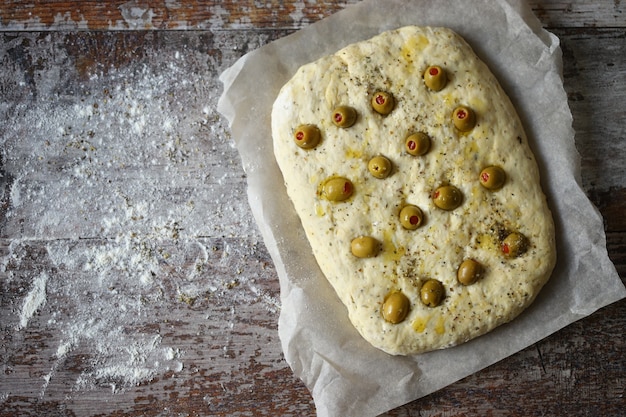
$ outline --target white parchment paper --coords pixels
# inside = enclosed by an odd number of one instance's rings
[[[279,274],[282,306],[279,322],[279,334],[286,359],[294,372],[311,390],[319,416],[374,416],[435,391],[515,353],[600,308],[626,296],[626,291],[607,253],[602,218],[581,189],[579,156],[575,148],[572,119],[563,85],[559,39],[543,29],[527,4],[514,0],[420,0],[365,0],[293,34],[245,55],[220,76],[225,88],[217,109],[228,119],[248,177],[250,205]],[[319,269],[283,184],[282,175],[273,156],[270,122],[272,104],[280,88],[301,65],[336,51],[345,45],[372,37],[380,32],[406,25],[450,27],[464,37],[494,72],[519,112],[542,172],[542,182],[557,224],[558,263],[552,277],[533,305],[514,321],[486,335],[457,347],[410,357],[394,357],[377,350],[363,340],[349,322],[347,312]]]

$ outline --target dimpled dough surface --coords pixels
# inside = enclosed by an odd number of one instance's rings
[[[274,151],[290,197],[299,216],[319,266],[345,306],[352,324],[370,344],[391,354],[414,354],[457,345],[487,332],[519,315],[534,299],[551,274],[556,258],[553,220],[540,185],[538,168],[513,105],[489,70],[462,38],[446,28],[404,27],[346,47],[336,53],[301,67],[281,90],[271,111]],[[406,295],[411,308],[401,323],[390,323],[381,314],[384,301],[395,291]],[[325,180],[339,176],[351,180],[354,192],[346,201],[328,201],[321,192]],[[433,194],[440,185],[454,185],[464,195],[460,207],[445,211],[434,205]],[[472,285],[462,285],[457,278],[457,269],[464,259],[476,259],[485,269],[480,279]],[[479,183],[480,170],[493,164],[505,169],[506,183],[498,190],[488,190]],[[441,282],[446,295],[436,307],[425,306],[420,297],[421,286],[430,278]],[[319,145],[305,150],[295,144],[294,132],[304,124],[315,124],[321,133]],[[375,257],[359,258],[351,253],[351,241],[358,236],[372,236],[381,245]],[[427,154],[412,157],[404,148],[407,134],[419,131],[426,133],[432,140]],[[511,259],[503,255],[503,238],[514,231],[527,237],[526,252]],[[433,92],[424,83],[423,74],[428,65],[440,65],[449,78],[443,90]],[[461,104],[475,111],[476,125],[468,132],[461,132],[452,123],[452,111]],[[406,230],[399,221],[400,210],[407,204],[418,206],[423,212],[423,224],[415,230]],[[356,122],[350,128],[336,127],[330,117],[339,105],[353,106],[357,113]],[[392,112],[384,116],[374,111],[370,100],[377,90],[391,93],[396,101]],[[382,154],[392,162],[392,174],[383,179],[373,177],[368,170],[368,160]]]

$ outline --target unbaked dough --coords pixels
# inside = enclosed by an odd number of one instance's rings
[[[272,110],[272,131],[275,155],[289,194],[320,268],[342,301],[355,328],[373,346],[394,355],[414,354],[457,345],[487,332],[519,315],[535,298],[549,278],[556,261],[554,223],[541,187],[539,171],[516,110],[492,73],[460,36],[447,28],[410,26],[393,30],[343,48],[336,53],[302,66],[280,91]],[[465,283],[459,282],[458,269],[465,260],[473,260],[479,271]],[[384,112],[375,108],[378,93],[385,93],[394,104]],[[411,134],[427,138],[426,150],[414,151],[421,143],[406,141]],[[445,74],[443,86],[424,81],[432,75],[440,76]],[[469,125],[455,124],[454,115],[460,107],[461,119],[470,119]],[[482,171],[493,166],[500,174],[497,178]],[[408,205],[413,211],[402,220],[401,211]],[[374,157],[383,157],[374,168],[368,166]],[[312,139],[308,146],[300,146],[303,139]],[[347,123],[338,123],[343,117],[354,118]],[[502,179],[493,187],[489,180]]]

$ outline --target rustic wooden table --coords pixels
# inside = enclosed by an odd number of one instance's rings
[[[315,415],[311,395],[284,362],[276,328],[280,306],[277,274],[247,206],[245,176],[225,122],[215,109],[222,88],[217,76],[243,54],[338,11],[357,0],[244,2],[226,1],[36,1],[7,0],[0,7],[0,416],[45,415],[213,415],[218,416]],[[389,416],[461,415],[465,416],[506,415],[616,416],[625,414],[626,352],[623,330],[626,323],[626,301],[605,308],[505,360],[426,397],[389,412]],[[564,78],[576,129],[576,143],[582,157],[582,185],[604,217],[609,253],[623,281],[626,277],[626,114],[621,106],[626,100],[626,5],[618,1],[531,1],[542,24],[560,38],[564,60]]]

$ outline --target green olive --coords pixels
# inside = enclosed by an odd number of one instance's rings
[[[330,201],[343,201],[348,199],[352,194],[354,190],[353,185],[351,181],[345,178],[341,177],[332,177],[324,182],[322,188],[322,196]]]
[[[480,174],[479,178],[481,185],[490,190],[497,190],[501,188],[504,184],[506,180],[506,173],[501,167],[497,166],[490,166],[483,169]]]
[[[392,169],[392,165],[390,160],[384,156],[380,155],[372,158],[368,163],[368,169],[372,176],[376,178],[383,179],[387,177],[391,174]]]
[[[460,265],[457,271],[457,278],[460,283],[464,285],[469,285],[473,284],[482,277],[484,270],[483,265],[473,259],[465,259]]]
[[[385,300],[382,306],[382,314],[384,319],[389,322],[395,324],[402,322],[408,314],[410,309],[410,302],[407,296],[398,290],[389,295]]]
[[[402,226],[406,229],[410,230],[414,230],[418,228],[422,225],[423,221],[423,214],[422,210],[418,207],[414,205],[407,205],[401,209],[399,216],[400,222]]]
[[[503,255],[507,258],[515,258],[520,256],[524,254],[528,248],[529,244],[528,239],[522,234],[517,232],[513,232],[504,238],[502,243],[501,248]]]
[[[449,185],[438,187],[433,193],[432,196],[434,204],[439,208],[445,210],[452,210],[460,206],[463,200],[463,196],[460,190],[456,187]]]
[[[339,106],[333,110],[332,117],[332,121],[335,125],[339,127],[346,128],[351,127],[356,121],[357,117],[357,113],[355,109],[351,107],[347,106]]]
[[[381,245],[379,241],[374,238],[370,236],[361,236],[356,238],[351,241],[351,251],[353,255],[359,258],[369,258],[377,256],[381,249]]]
[[[467,132],[473,129],[476,123],[476,117],[474,111],[468,107],[464,106],[460,106],[455,108],[452,115],[453,123],[458,130],[463,132]]]
[[[424,82],[428,88],[434,91],[439,91],[443,89],[447,83],[447,76],[445,71],[439,66],[429,66],[424,73]]]
[[[306,124],[298,127],[294,133],[294,140],[296,144],[300,147],[304,149],[311,149],[317,146],[320,140],[321,136],[320,130],[314,125],[310,124]]]
[[[423,155],[429,150],[430,146],[430,139],[428,135],[422,132],[418,132],[410,135],[406,138],[405,143],[405,148],[408,153],[414,156],[418,156]]]
[[[438,306],[442,302],[445,295],[445,291],[443,286],[441,282],[434,279],[430,279],[424,283],[420,291],[421,300],[426,306],[433,307]]]
[[[389,114],[393,109],[395,105],[395,101],[393,95],[386,92],[378,91],[372,96],[371,103],[372,107],[376,112],[380,114],[385,115]]]

